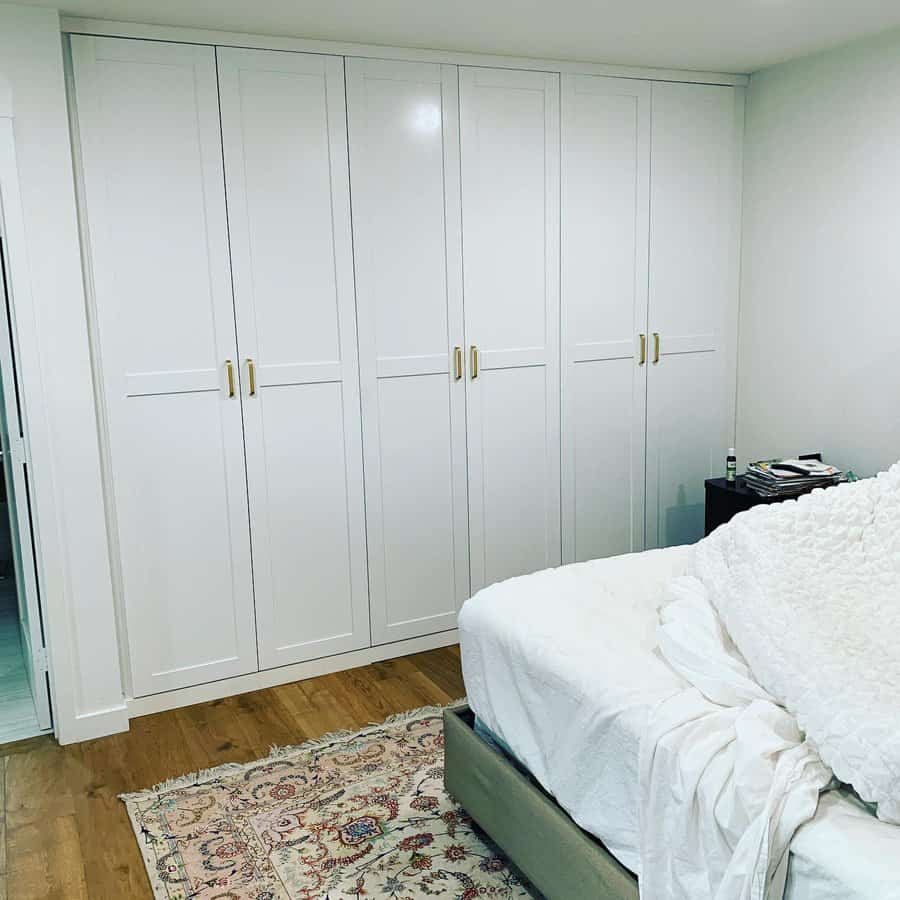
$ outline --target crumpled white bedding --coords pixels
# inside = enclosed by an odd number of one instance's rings
[[[776,505],[756,507],[732,520],[691,549],[688,573],[671,581],[660,615],[659,652],[690,686],[653,709],[641,748],[643,890],[647,896],[707,900],[761,900],[783,896],[786,851],[795,831],[815,814],[819,795],[835,776],[852,785],[864,800],[878,804],[878,818],[900,825],[900,559],[900,464],[877,478],[833,488]]]
[[[695,546],[690,571],[697,578],[692,587],[711,602],[757,682],[794,715],[810,743],[842,782],[852,785],[864,801],[878,804],[878,817],[900,825],[900,463],[874,478],[811,493],[794,501],[755,507],[726,524]]]
[[[567,566],[487,587],[464,606],[460,619],[463,666],[470,706],[581,826],[598,837],[623,864],[636,873],[640,870],[638,746],[653,708],[684,691],[688,684],[655,653],[658,608],[672,579],[687,572],[689,549],[674,548]],[[834,791],[822,795],[815,817],[793,836],[785,900],[900,900],[900,828],[882,823],[852,800]]]
[[[653,707],[640,746],[642,897],[684,900],[761,900],[783,896],[790,841],[797,829],[815,815],[820,793],[831,782],[832,774],[802,735],[794,718],[758,685],[725,632],[699,581],[690,575],[674,579],[666,590],[666,601],[660,611],[659,648],[662,655],[689,686]]]

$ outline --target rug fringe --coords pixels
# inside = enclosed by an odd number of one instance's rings
[[[279,760],[300,753],[366,736],[381,728],[401,725],[464,705],[467,700],[463,697],[447,704],[426,706],[395,714],[380,722],[373,722],[359,730],[347,729],[330,732],[296,745],[271,746],[268,757],[244,763],[227,763],[163,781],[148,789],[118,795],[120,799],[128,805],[142,801],[154,799],[173,791],[196,786],[223,777],[240,773],[275,760]]]

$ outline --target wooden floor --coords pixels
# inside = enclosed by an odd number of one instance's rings
[[[61,748],[48,736],[0,748],[0,900],[81,900],[113,900],[152,897],[143,863],[119,794],[146,788],[162,780],[228,762],[243,762],[267,756],[272,745],[295,744],[333,730],[360,727],[398,712],[430,704],[445,704],[464,695],[458,647],[450,647],[247,694],[132,720],[130,732]]]

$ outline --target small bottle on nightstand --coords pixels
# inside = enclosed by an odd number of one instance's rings
[[[736,477],[736,459],[735,448],[729,448],[728,454],[726,458],[726,480],[729,482],[734,482]]]

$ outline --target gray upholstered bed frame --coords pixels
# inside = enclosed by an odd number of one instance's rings
[[[487,744],[474,730],[474,716],[467,706],[446,710],[444,714],[445,760],[445,784],[448,791],[519,869],[548,900],[638,900],[639,895],[636,877],[615,859],[600,842],[581,829],[539,785],[506,757]]]

